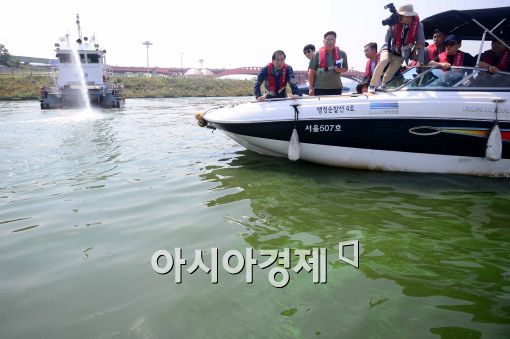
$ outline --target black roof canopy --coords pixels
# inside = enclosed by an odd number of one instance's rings
[[[459,34],[463,40],[481,40],[484,30],[471,19],[475,19],[488,29],[490,30],[502,20],[506,18],[505,22],[499,26],[494,32],[497,35],[503,32],[507,37],[510,33],[510,7],[501,7],[497,8],[478,9],[468,10],[451,10],[433,15],[422,20],[425,32],[425,37],[431,40],[434,29],[439,29],[443,31],[447,34]],[[487,35],[487,39],[492,39],[491,35]]]

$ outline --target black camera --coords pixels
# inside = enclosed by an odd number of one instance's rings
[[[394,25],[398,23],[399,23],[399,16],[395,7],[393,3],[390,3],[386,5],[385,4],[384,9],[389,9],[392,14],[387,18],[381,21],[383,26],[388,25]]]

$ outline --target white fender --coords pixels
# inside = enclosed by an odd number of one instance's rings
[[[299,138],[297,130],[294,128],[293,132],[290,139],[288,151],[288,159],[292,161],[296,161],[299,160],[300,156],[300,149]]]
[[[502,153],[502,141],[500,129],[498,124],[496,123],[493,127],[488,139],[486,149],[486,153],[485,157],[489,160],[493,161],[497,161],[501,159]]]

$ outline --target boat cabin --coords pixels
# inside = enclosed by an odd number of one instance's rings
[[[59,77],[57,81],[59,87],[63,87],[67,85],[71,85],[80,84],[81,71],[82,70],[85,81],[88,86],[100,86],[104,84],[105,65],[103,51],[97,50],[81,50],[76,51],[65,49],[56,49],[57,54]],[[81,64],[81,69],[76,66],[80,64],[72,61],[78,57]]]

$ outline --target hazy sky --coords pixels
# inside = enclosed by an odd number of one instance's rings
[[[203,66],[209,68],[225,68],[245,66],[261,66],[269,62],[273,51],[281,49],[287,53],[287,63],[299,70],[307,69],[307,62],[302,53],[303,46],[310,42],[320,48],[325,31],[334,30],[338,33],[337,45],[347,53],[349,66],[362,71],[366,60],[363,54],[363,45],[372,40],[382,45],[386,29],[380,22],[390,14],[383,7],[389,0],[362,1],[358,0],[269,1],[265,0],[245,1],[209,0],[167,1],[103,1],[91,0],[83,1],[55,0],[45,1],[25,0],[5,2],[2,6],[2,14],[0,20],[0,41],[14,55],[55,58],[54,43],[62,36],[69,32],[74,40],[77,35],[74,15],[80,13],[82,32],[89,37],[94,33],[98,41],[107,51],[107,63],[111,65],[128,66],[146,66],[146,47],[141,43],[148,40],[154,44],[149,49],[149,66],[170,67],[180,67],[182,54],[183,68],[200,67],[199,59],[204,59]],[[434,0],[415,0],[413,4],[420,17],[424,18],[439,12],[452,9],[470,9],[509,6],[510,0],[452,0],[439,2]],[[476,55],[479,50],[471,44],[465,44],[464,49]],[[395,2],[396,7],[410,1]]]

